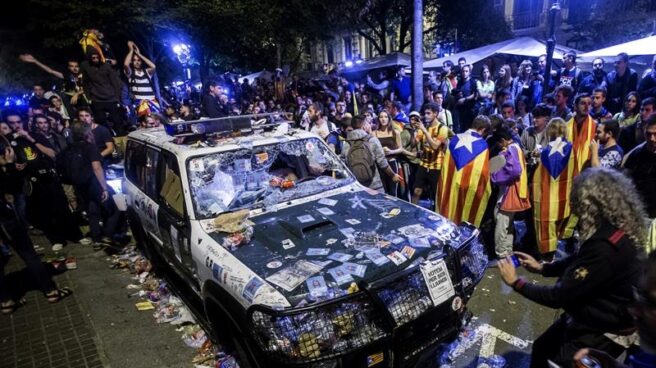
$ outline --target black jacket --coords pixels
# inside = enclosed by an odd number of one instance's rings
[[[118,75],[109,64],[102,63],[98,65],[92,65],[87,61],[83,61],[80,66],[81,71],[83,74],[83,84],[85,93],[92,101],[105,102],[119,102],[121,99],[121,92],[123,84]]]
[[[627,309],[632,302],[632,287],[638,284],[641,273],[639,254],[632,240],[622,232],[608,224],[603,226],[589,239],[583,243],[577,253],[569,257],[544,265],[543,275],[547,277],[560,277],[554,286],[536,285],[524,282],[521,278],[515,285],[515,290],[527,298],[545,306],[553,308],[561,308],[572,317],[574,321],[591,329],[605,333],[626,331],[634,326],[634,321]]]

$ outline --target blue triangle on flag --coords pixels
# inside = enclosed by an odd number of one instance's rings
[[[567,141],[563,147],[563,154],[556,150],[552,150],[550,146],[542,150],[541,155],[541,161],[553,179],[557,178],[567,166],[571,154],[572,148],[572,144]]]
[[[451,140],[449,145],[449,149],[457,170],[460,170],[473,160],[480,154],[484,152],[488,148],[487,144],[485,140],[481,138],[475,140],[471,143],[472,149],[471,153],[467,147],[463,146],[456,148],[457,145],[461,138],[461,134],[459,134]]]

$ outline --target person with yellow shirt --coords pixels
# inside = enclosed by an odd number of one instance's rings
[[[435,103],[427,103],[424,109],[424,118],[425,124],[419,119],[412,119],[411,123],[416,130],[416,134],[414,140],[414,144],[418,149],[419,166],[418,166],[413,189],[412,203],[417,204],[425,190],[427,190],[430,198],[435,198],[437,191],[437,184],[447,143],[449,128],[438,119],[438,114],[440,110],[440,106]]]

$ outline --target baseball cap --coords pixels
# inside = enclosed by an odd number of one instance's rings
[[[416,111],[411,111],[413,112],[410,112],[409,116],[410,120],[413,116],[418,118],[421,119],[421,115],[420,113]]]

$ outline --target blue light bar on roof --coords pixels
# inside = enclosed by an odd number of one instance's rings
[[[239,115],[208,119],[204,119],[189,121],[173,121],[164,125],[165,130],[168,135],[176,137],[196,135],[226,135],[236,133],[246,134],[251,133],[254,129],[271,127],[287,121],[282,114],[276,113],[268,114],[246,115]]]

